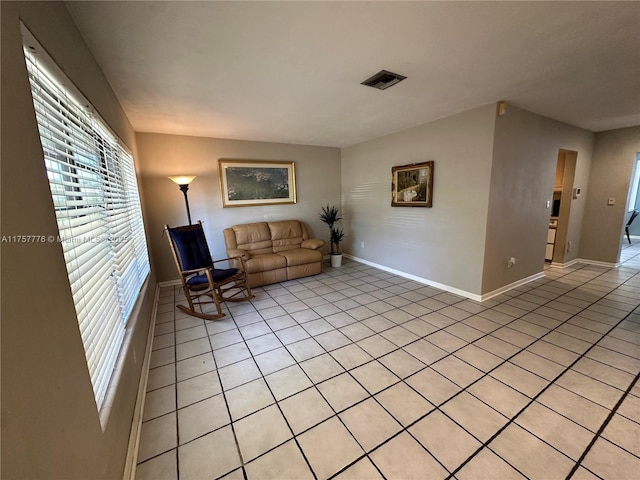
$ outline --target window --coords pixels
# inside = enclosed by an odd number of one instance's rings
[[[627,211],[631,211],[640,209],[640,198],[638,198],[638,194],[640,185],[640,153],[637,153],[634,165],[630,187],[630,190],[627,207]]]
[[[29,34],[25,34],[29,45],[24,48],[32,95],[59,232],[56,240],[62,243],[70,285],[98,410],[102,407],[124,338],[126,324],[150,269],[133,159],[100,118],[81,102],[70,81],[62,76]]]

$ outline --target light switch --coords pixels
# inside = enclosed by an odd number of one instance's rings
[[[608,200],[607,205],[610,206],[614,206],[615,204],[615,197],[609,197]]]
[[[547,200],[546,203],[546,209],[549,209],[551,205],[551,201],[549,200]]]

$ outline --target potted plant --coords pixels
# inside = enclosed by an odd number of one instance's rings
[[[331,227],[330,232],[330,238],[332,247],[331,260],[331,267],[340,267],[342,262],[342,253],[340,249],[340,243],[346,235],[342,228]],[[335,245],[335,251],[333,247],[334,247]]]
[[[342,219],[339,209],[337,207],[328,205],[322,208],[322,212],[318,218],[329,227],[330,234],[331,262],[331,267],[337,267],[341,266],[342,260],[342,253],[340,249],[340,243],[346,235],[342,228],[338,228],[337,225]]]

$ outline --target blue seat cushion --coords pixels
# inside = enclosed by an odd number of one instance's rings
[[[218,282],[223,281],[233,276],[238,272],[238,268],[231,268],[227,269],[212,269],[211,271],[212,277],[214,282]],[[194,286],[208,283],[208,280],[206,274],[202,274],[191,277],[187,280],[187,285]]]
[[[199,224],[167,229],[174,245],[182,270],[194,270],[198,269],[209,268],[213,266],[212,260],[202,226],[203,225]]]

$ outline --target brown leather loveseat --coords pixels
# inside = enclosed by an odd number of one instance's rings
[[[324,241],[310,238],[307,226],[303,222],[296,220],[240,224],[224,230],[224,235],[228,257],[243,257],[250,287],[254,287],[317,274],[321,272]],[[237,267],[239,262],[231,260],[231,266]]]

